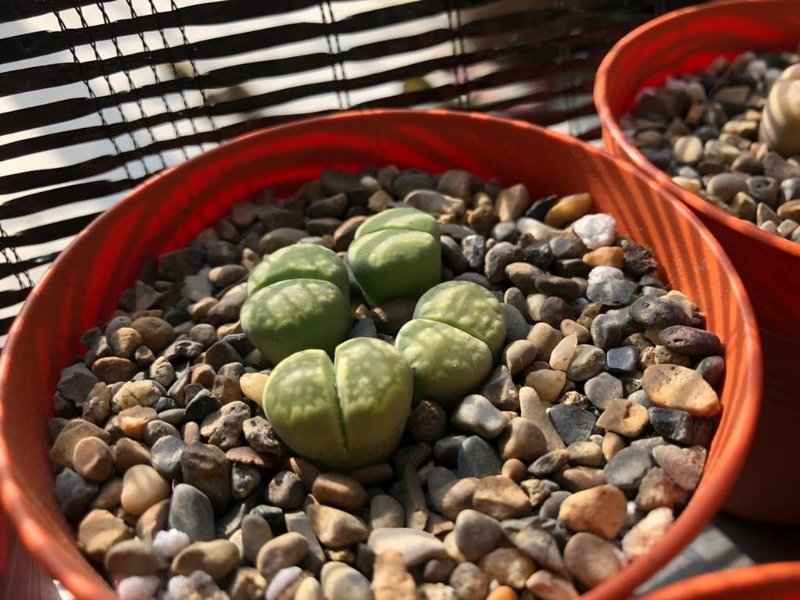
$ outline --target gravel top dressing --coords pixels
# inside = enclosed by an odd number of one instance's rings
[[[268,190],[252,202],[240,203],[190,245],[147,263],[134,287],[123,293],[113,319],[83,336],[88,353],[61,373],[50,428],[57,500],[84,553],[124,599],[404,600],[568,599],[592,588],[643,556],[667,531],[698,484],[721,409],[717,393],[725,368],[721,341],[704,327],[705,315],[687,297],[658,278],[658,265],[650,250],[618,234],[613,216],[592,213],[592,197],[584,191],[535,200],[522,184],[505,187],[456,169],[437,175],[390,166],[353,175],[330,169],[278,205]]]
[[[800,54],[789,52],[779,55],[747,52],[730,61],[720,57],[706,71],[683,75],[667,81],[664,87],[643,91],[633,113],[622,118],[621,126],[637,147],[654,165],[668,173],[679,186],[702,197],[725,212],[755,224],[760,230],[800,243]]]

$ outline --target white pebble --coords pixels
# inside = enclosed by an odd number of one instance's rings
[[[185,533],[176,529],[171,529],[167,531],[162,530],[158,531],[152,543],[152,549],[155,555],[165,560],[171,559],[191,543],[189,536]]]
[[[746,68],[746,72],[752,79],[759,80],[764,77],[768,69],[768,65],[765,61],[760,59],[752,60],[747,66]]]
[[[159,585],[159,578],[155,576],[132,576],[120,580],[117,586],[117,590],[120,600],[153,600],[156,596]]]
[[[614,218],[610,215],[602,213],[585,215],[573,223],[572,228],[574,232],[588,248],[592,250],[612,244],[616,238],[616,223]]]
[[[185,597],[189,594],[189,581],[188,577],[181,575],[177,575],[170,578],[164,600],[179,600]]]
[[[624,279],[624,273],[618,268],[607,266],[599,266],[593,268],[590,272],[588,278],[588,284],[592,285],[600,283],[604,281],[615,279]]]
[[[265,600],[276,600],[295,582],[302,572],[302,568],[295,566],[280,569],[280,571],[271,580],[265,593]]]
[[[634,560],[648,552],[664,535],[675,520],[671,508],[661,507],[653,510],[630,530],[623,538],[621,543],[624,553],[630,560]]]

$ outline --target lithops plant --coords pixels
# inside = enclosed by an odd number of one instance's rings
[[[278,435],[293,451],[323,468],[349,470],[386,460],[398,446],[410,411],[413,392],[413,378],[411,369],[401,353],[389,343],[373,338],[356,338],[343,343],[336,348],[334,361],[322,350],[311,349],[296,353],[280,363],[273,371],[264,389],[263,408]]]
[[[760,129],[760,137],[775,151],[787,158],[791,156],[800,154],[800,63],[786,69],[772,86],[763,113]]]
[[[279,250],[267,257],[253,271],[248,281],[249,297],[242,308],[240,317],[243,330],[267,360],[275,365],[295,352],[308,349],[318,349],[331,354],[337,345],[345,338],[351,324],[348,275],[345,266],[335,253],[323,247],[305,244],[297,244]]]
[[[378,306],[387,301],[400,298],[418,298],[441,280],[441,249],[439,228],[434,218],[422,211],[412,208],[396,208],[384,211],[370,218],[360,226],[348,251],[349,264],[368,302],[373,306]]]
[[[411,366],[414,373],[415,391],[417,397],[435,399],[448,408],[478,387],[489,374],[502,349],[506,333],[505,316],[500,303],[491,292],[474,283],[465,281],[452,281],[436,285],[421,297],[414,312],[414,319],[402,327],[396,338],[396,345]]]

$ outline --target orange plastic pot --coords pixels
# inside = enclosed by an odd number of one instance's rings
[[[370,165],[394,164],[439,172],[458,166],[507,184],[523,182],[535,196],[591,190],[598,209],[614,214],[621,232],[653,248],[663,266],[663,275],[674,287],[687,293],[707,314],[708,327],[721,337],[727,349],[727,368],[721,399],[724,410],[698,490],[674,525],[653,551],[586,595],[591,599],[623,598],[677,554],[716,512],[743,464],[757,420],[761,388],[760,345],[749,300],[732,265],[713,237],[686,208],[630,167],[579,141],[521,123],[462,113],[397,111],[368,111],[311,120],[254,133],[202,155],[145,183],[88,227],[59,258],[34,291],[15,322],[0,363],[0,467],[2,499],[25,544],[38,559],[79,598],[97,600],[111,598],[111,591],[81,554],[54,500],[52,475],[46,457],[48,443],[45,428],[59,371],[80,351],[79,338],[86,329],[110,317],[119,293],[133,282],[145,258],[183,245],[225,213],[232,203],[251,198],[267,186],[286,196],[328,167],[355,171]]]
[[[676,583],[648,594],[639,600],[800,600],[800,562],[783,562],[730,570],[701,576]]]
[[[800,370],[796,367],[800,352],[800,300],[797,283],[800,279],[800,244],[763,232],[755,226],[728,214],[673,183],[669,177],[646,159],[625,136],[618,120],[633,108],[638,93],[644,88],[663,84],[667,76],[701,70],[719,56],[733,57],[744,51],[783,51],[796,49],[800,40],[800,4],[795,0],[738,0],[729,2],[718,2],[674,12],[652,21],[628,34],[608,54],[598,70],[594,96],[602,124],[605,147],[612,154],[630,161],[647,176],[689,205],[717,238],[734,263],[750,295],[759,325],[764,353],[765,382],[762,414],[751,454],[740,478],[725,506],[730,512],[762,521],[800,524],[800,477],[793,477],[786,472],[781,458],[794,453],[794,443],[800,436]]]

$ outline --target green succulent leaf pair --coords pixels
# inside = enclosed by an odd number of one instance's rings
[[[441,249],[438,226],[432,216],[411,207],[385,211],[364,222],[357,232],[348,254],[352,270],[368,301],[375,306],[397,298],[420,298],[412,320],[402,327],[396,339],[397,348],[378,339],[358,338],[342,343],[351,324],[347,269],[336,254],[320,246],[292,245],[269,256],[252,272],[247,288],[250,295],[241,312],[242,327],[263,355],[276,366],[264,390],[263,407],[276,431],[294,451],[324,467],[348,470],[387,459],[399,444],[414,396],[434,398],[449,406],[479,385],[488,375],[501,350],[506,328],[504,314],[494,294],[471,282],[450,282],[438,285],[441,274]]]

